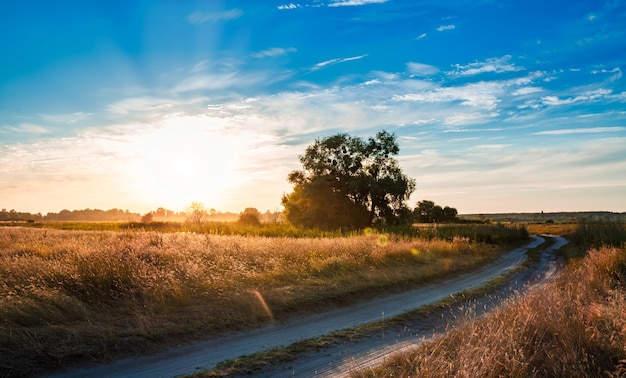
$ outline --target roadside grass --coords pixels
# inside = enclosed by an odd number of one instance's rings
[[[585,250],[591,248],[598,248],[603,246],[616,247],[622,247],[626,241],[626,223],[600,221],[596,222],[583,220],[577,223],[574,236],[575,243]]]
[[[555,281],[534,289],[530,294],[513,298],[504,306],[483,317],[465,317],[459,326],[448,331],[446,335],[418,347],[413,351],[396,355],[380,367],[353,373],[352,377],[406,377],[415,376],[438,377],[519,377],[548,376],[587,377],[592,376],[617,377],[626,376],[626,249],[603,247],[590,251],[587,257],[572,266]]]
[[[577,226],[575,222],[571,222],[567,223],[529,223],[525,224],[526,228],[527,228],[529,233],[537,235],[558,235],[566,237],[571,235],[575,232],[576,226]]]
[[[1,227],[0,232],[0,376],[29,376],[87,361],[103,361],[157,350],[173,343],[202,339],[295,316],[349,304],[384,292],[399,291],[473,269],[495,259],[506,250],[505,246],[475,242],[465,237],[426,240],[372,232],[367,235],[338,238],[305,238],[176,233],[134,230],[114,231],[73,231],[42,228],[23,228]]]

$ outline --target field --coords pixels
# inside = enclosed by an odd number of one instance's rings
[[[585,258],[572,262],[566,271],[556,281],[537,288],[527,295],[514,297],[502,307],[482,318],[473,316],[470,309],[465,318],[459,320],[459,325],[444,336],[418,347],[413,351],[397,355],[378,368],[354,373],[353,377],[404,377],[417,376],[440,377],[533,377],[587,377],[591,376],[616,377],[626,376],[626,244],[626,228],[620,223],[583,223],[577,225],[573,238],[579,246],[591,248]]]
[[[397,291],[473,269],[497,258],[508,246],[503,243],[524,239],[528,232],[522,228],[480,225],[459,227],[453,232],[444,227],[428,231],[423,237],[394,235],[367,230],[364,234],[340,237],[274,237],[150,231],[131,229],[120,231],[87,231],[10,227],[0,227],[0,374],[10,376],[27,376],[86,361],[103,361],[122,356],[153,351],[173,343],[202,339],[291,317],[353,303],[381,293]]]

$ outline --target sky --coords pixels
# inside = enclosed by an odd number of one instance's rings
[[[239,212],[248,207],[273,211],[281,209],[281,196],[293,190],[286,177],[291,170],[302,168],[298,158],[315,139],[342,133],[367,138],[384,129],[395,134],[401,150],[397,158],[405,174],[417,181],[408,205],[413,207],[422,199],[457,208],[460,214],[479,213],[575,211],[626,211],[626,16],[626,0],[547,1],[543,0],[436,0],[168,1],[22,1],[3,2],[0,20],[0,207],[43,214],[62,210],[118,208],[143,213],[162,207],[181,212],[194,200],[219,211]]]

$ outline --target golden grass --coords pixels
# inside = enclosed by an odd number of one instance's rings
[[[545,234],[550,235],[568,235],[573,234],[577,226],[576,223],[529,223],[525,225],[530,234],[541,235]]]
[[[103,360],[154,349],[177,340],[192,340],[250,327],[304,313],[323,310],[357,301],[382,292],[398,290],[474,268],[496,258],[504,248],[471,242],[463,238],[426,241],[376,234],[345,238],[275,238],[151,232],[71,231],[25,228],[0,228],[0,375],[24,376],[86,360]]]
[[[421,346],[414,351],[397,355],[381,367],[353,374],[354,377],[583,377],[597,376],[610,377],[626,376],[626,251],[618,248],[595,249],[574,269],[570,269],[554,282],[533,290],[529,295],[516,298],[484,318],[468,316],[461,325],[444,336]]]

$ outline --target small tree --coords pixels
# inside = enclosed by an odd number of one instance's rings
[[[149,212],[142,216],[141,221],[143,223],[148,223],[152,222],[153,218],[153,213],[151,212]]]
[[[255,208],[247,208],[242,212],[240,213],[239,217],[238,222],[242,224],[247,225],[259,226],[261,223],[260,219],[261,213]]]
[[[193,224],[202,224],[208,221],[209,215],[203,203],[199,202],[192,202],[190,206],[185,210],[186,216],[186,222]]]

